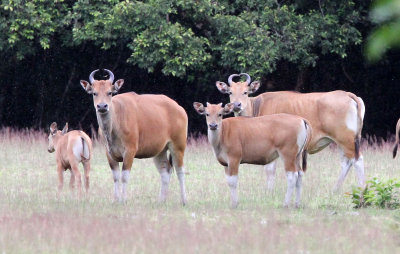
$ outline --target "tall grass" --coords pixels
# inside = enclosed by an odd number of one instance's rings
[[[113,184],[103,145],[95,142],[92,166],[90,194],[80,201],[68,189],[69,172],[66,172],[64,190],[60,198],[56,198],[57,177],[54,155],[47,152],[47,135],[40,132],[3,129],[0,133],[0,253],[229,253],[395,253],[400,251],[400,213],[396,210],[363,209],[354,211],[350,199],[343,194],[358,182],[351,170],[340,193],[331,193],[340,171],[339,155],[334,145],[317,154],[309,156],[308,168],[303,183],[302,209],[282,208],[286,184],[282,163],[278,161],[276,188],[273,194],[266,193],[266,178],[261,166],[241,165],[239,171],[239,207],[235,210],[229,209],[229,191],[225,179],[223,167],[218,164],[206,139],[189,140],[185,160],[188,204],[185,208],[180,205],[178,180],[175,175],[171,180],[167,203],[162,205],[157,203],[160,179],[151,159],[138,160],[134,161],[128,193],[128,201],[125,205],[112,203]],[[399,176],[400,161],[391,159],[391,143],[382,142],[377,145],[363,143],[366,177],[390,178]]]

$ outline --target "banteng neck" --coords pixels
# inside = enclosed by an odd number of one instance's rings
[[[210,144],[212,145],[215,155],[218,155],[220,151],[221,142],[222,128],[222,122],[221,124],[217,130],[212,130],[208,129],[208,139]]]
[[[96,112],[97,119],[98,121],[99,127],[101,130],[105,140],[108,151],[110,151],[110,147],[112,142],[111,136],[112,130],[112,125],[113,111],[111,107],[110,111],[104,114],[103,112],[103,114]]]

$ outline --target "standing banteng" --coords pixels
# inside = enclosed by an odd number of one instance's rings
[[[88,135],[82,131],[75,130],[68,132],[68,122],[61,132],[57,129],[57,125],[54,121],[50,127],[50,133],[48,139],[48,151],[51,153],[55,151],[56,153],[57,170],[59,183],[58,186],[58,192],[59,194],[63,187],[63,174],[65,170],[70,169],[71,171],[70,186],[73,190],[76,181],[79,197],[82,191],[81,182],[81,175],[79,169],[79,163],[82,163],[84,168],[84,175],[86,192],[88,192],[89,186],[90,160],[92,157],[92,142]]]
[[[125,80],[119,79],[114,83],[114,75],[110,70],[104,69],[109,75],[109,80],[95,80],[93,75],[100,70],[93,71],[89,77],[89,82],[81,80],[80,83],[86,92],[93,95],[93,100],[99,127],[99,131],[106,145],[106,155],[113,174],[114,184],[114,196],[117,201],[126,200],[126,188],[134,158],[147,158],[154,157],[154,161],[161,177],[161,186],[159,200],[163,203],[166,199],[172,166],[174,166],[180,183],[182,205],[186,204],[186,199],[183,162],[186,145],[188,120],[185,110],[174,101],[164,95],[138,94],[131,92],[113,96],[122,86]],[[122,162],[122,173],[120,173],[119,162]],[[122,199],[121,197],[120,180],[122,184]],[[167,150],[171,154],[168,159]]]
[[[296,186],[296,208],[300,203],[302,176],[306,168],[306,148],[311,137],[311,128],[305,119],[298,116],[286,114],[277,114],[252,118],[242,117],[230,118],[222,120],[222,116],[233,112],[234,104],[230,103],[222,107],[222,103],[216,105],[207,103],[207,108],[200,103],[194,101],[193,105],[196,111],[201,115],[206,115],[206,119],[208,128],[208,139],[213,148],[214,153],[221,165],[225,166],[225,172],[227,177],[227,181],[231,191],[231,207],[236,207],[238,203],[237,187],[239,164],[244,163],[262,165],[273,162],[278,156],[282,158],[286,172],[288,186],[285,198],[284,205],[288,206],[290,202],[293,190]],[[301,169],[300,162],[302,156],[303,158],[303,169]]]
[[[313,129],[312,138],[308,152],[312,154],[319,152],[333,142],[338,145],[341,152],[341,164],[342,170],[334,190],[336,190],[340,188],[351,166],[354,165],[358,178],[358,182],[361,187],[365,186],[364,166],[363,157],[359,150],[365,107],[361,98],[349,92],[341,91],[306,93],[300,93],[287,91],[275,92],[267,92],[251,98],[249,95],[257,91],[260,85],[260,81],[251,82],[250,76],[246,73],[230,75],[228,79],[228,85],[223,82],[217,81],[216,85],[219,91],[230,96],[230,102],[234,104],[234,112],[236,116],[259,116],[280,113],[285,113],[297,115],[303,117],[309,121]],[[276,166],[275,162],[264,166],[268,179],[268,188],[273,189]],[[242,76],[246,77],[246,82],[233,82],[232,78]]]

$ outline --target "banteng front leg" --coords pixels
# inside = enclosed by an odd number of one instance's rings
[[[225,167],[226,177],[229,188],[230,186],[231,198],[231,208],[236,208],[238,205],[238,194],[237,190],[238,178],[238,171],[239,163],[235,161],[236,162],[231,161],[233,162],[230,162],[228,167]]]
[[[264,168],[265,172],[267,176],[267,190],[270,192],[272,192],[274,188],[275,183],[276,165],[276,161],[274,161],[270,163],[265,165]]]
[[[120,178],[120,174],[119,163],[111,158],[107,151],[106,155],[112,172],[112,175],[114,183],[114,202],[120,202],[121,200],[120,190],[119,183],[121,176]]]

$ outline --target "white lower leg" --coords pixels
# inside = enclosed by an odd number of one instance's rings
[[[182,167],[176,170],[178,178],[180,185],[181,197],[181,201],[183,205],[186,205],[187,202],[186,197],[185,183],[184,174],[184,168]]]
[[[336,185],[334,189],[334,191],[338,191],[341,187],[343,183],[343,182],[346,177],[348,173],[350,168],[352,165],[354,161],[354,159],[349,159],[343,155],[342,154],[341,163],[341,173],[339,177]]]
[[[122,187],[122,200],[125,201],[126,201],[127,197],[127,185],[129,181],[130,175],[130,170],[124,170],[123,168],[121,177]]]
[[[354,165],[355,169],[358,179],[359,187],[364,188],[365,186],[365,180],[364,167],[363,156],[361,155],[358,160],[355,161]]]
[[[271,191],[274,189],[275,178],[276,170],[276,161],[270,163],[265,165],[264,168],[265,173],[266,171],[267,179],[267,188],[270,192]]]
[[[117,170],[112,170],[112,172],[114,183],[114,197],[115,201],[120,201],[120,190],[119,185],[120,177],[120,173],[119,169],[115,169]]]
[[[232,208],[236,208],[238,204],[238,199],[237,188],[238,176],[236,175],[232,175],[234,176],[227,176],[227,181],[229,188],[230,186],[231,196],[231,206]]]
[[[170,179],[170,173],[168,173],[166,168],[163,168],[159,170],[159,171],[161,178],[161,185],[159,197],[159,201],[161,202],[165,202],[168,190],[168,187]]]
[[[284,206],[287,207],[289,206],[291,198],[294,188],[295,188],[298,177],[298,173],[296,172],[292,172],[290,171],[286,173],[287,177],[287,191],[285,197]]]
[[[298,178],[296,184],[296,201],[295,206],[298,207],[300,206],[301,193],[302,187],[302,178],[304,174],[303,171],[299,171],[298,174]]]

